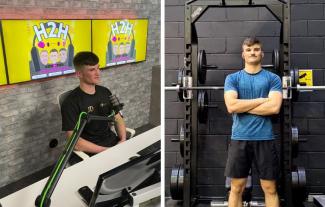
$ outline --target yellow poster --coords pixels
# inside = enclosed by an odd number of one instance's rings
[[[74,55],[80,51],[91,51],[91,20],[3,20],[2,24],[7,63],[8,69],[9,83],[17,83],[31,80],[56,76],[72,73],[74,72],[73,63],[72,63]]]
[[[313,86],[313,70],[309,69],[299,69],[299,85],[304,86]]]
[[[1,31],[0,34],[0,85],[6,85],[7,83],[7,79],[5,66],[4,61],[3,50],[3,46],[1,40]]]
[[[148,24],[148,19],[144,19],[130,20],[124,19],[126,20],[92,20],[92,42],[93,52],[99,56],[100,62],[99,61],[100,67],[106,67],[116,65],[124,64],[134,62],[142,61],[146,59],[147,38]]]

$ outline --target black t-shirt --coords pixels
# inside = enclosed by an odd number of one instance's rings
[[[78,87],[71,91],[71,92],[66,98],[63,102],[61,107],[62,121],[62,131],[72,131],[77,123],[80,113],[83,112],[89,113],[95,115],[106,116],[109,114],[103,114],[102,106],[105,105],[106,107],[109,102],[109,97],[112,93],[108,89],[102,86],[95,85],[95,94],[88,94],[84,92]],[[86,125],[81,135],[81,137],[91,142],[101,146],[110,147],[116,145],[118,141],[118,137],[110,129],[108,121],[99,121],[95,120],[86,124]]]

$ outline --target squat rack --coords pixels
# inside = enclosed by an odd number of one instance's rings
[[[191,76],[193,81],[193,87],[196,87],[198,82],[198,38],[195,26],[195,22],[206,12],[208,8],[223,7],[263,7],[270,11],[273,16],[281,23],[280,44],[280,74],[284,76],[290,75],[290,0],[228,0],[190,0],[185,3],[185,43],[184,70],[185,76]],[[197,98],[197,94],[193,92],[194,98],[185,100],[184,139],[183,160],[184,164],[183,197],[183,206],[188,207],[194,205],[198,197],[196,190],[197,166],[197,149],[198,141],[197,137],[198,129],[197,111],[198,107]],[[284,99],[283,102],[281,124],[281,149],[282,155],[281,159],[282,179],[282,192],[286,193],[286,198],[285,207],[293,207],[293,199],[291,184],[292,177],[291,172],[292,168],[291,129],[291,99]]]

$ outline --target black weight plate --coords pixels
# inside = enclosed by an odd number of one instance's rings
[[[184,178],[184,171],[182,165],[178,165],[180,164],[176,165],[172,168],[171,176],[170,191],[172,199],[177,200],[182,200],[183,198],[183,188],[184,182],[183,184]]]
[[[292,180],[291,178],[292,182],[292,187],[293,189],[297,189],[298,188],[299,180],[298,174],[297,171],[292,171],[291,174],[292,178],[291,176]]]
[[[275,72],[279,72],[280,68],[279,69],[280,64],[279,51],[276,49],[274,49],[272,55],[272,63],[274,66],[274,68]]]
[[[203,106],[203,113],[204,123],[207,123],[208,119],[208,93],[206,90],[203,95],[203,101],[204,99]]]
[[[206,79],[206,68],[205,66],[207,65],[206,56],[205,50],[200,50],[198,54],[198,69],[197,67],[198,73],[198,79],[200,84],[204,84]]]
[[[178,196],[178,177],[179,169],[179,165],[177,165],[173,167],[171,172],[170,187],[170,193],[172,198],[176,200],[177,200]]]
[[[182,83],[184,75],[184,71],[183,69],[179,69],[178,72],[177,80],[177,84],[181,87],[183,87],[183,83]],[[184,102],[183,93],[183,91],[185,90],[181,89],[178,91],[178,95],[179,101]]]
[[[180,165],[179,169],[178,184],[178,192],[180,200],[184,199],[183,198],[184,181],[184,169],[182,165]]]
[[[180,153],[183,158],[184,156],[184,141],[185,135],[184,128],[185,127],[181,126],[179,138],[180,149]]]
[[[197,102],[198,108],[197,112],[198,120],[201,124],[202,120],[202,113],[203,107],[202,109],[203,103],[203,95],[201,95],[205,92],[201,90],[199,90],[198,93],[198,100]]]
[[[206,123],[208,119],[208,95],[207,91],[200,90],[198,93],[198,119],[199,123]]]
[[[298,128],[296,126],[292,126],[291,129],[291,137],[292,143],[291,141],[292,147],[292,154],[293,158],[296,158],[298,155],[299,147],[298,143],[299,145],[299,137]]]
[[[306,187],[306,175],[305,168],[303,167],[297,167],[297,171],[299,180],[299,184],[298,184],[300,188],[302,188]]]
[[[293,170],[292,174],[293,175],[292,180],[294,181],[292,186],[294,201],[293,199],[294,206],[299,205],[306,200],[308,194],[306,190],[306,173],[304,167],[296,167],[294,172]]]

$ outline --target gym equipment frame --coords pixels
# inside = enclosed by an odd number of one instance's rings
[[[190,0],[185,3],[185,47],[184,68],[183,75],[192,79],[193,85],[186,86],[192,89],[196,88],[199,80],[204,83],[198,74],[204,74],[205,71],[199,71],[198,66],[201,65],[200,69],[213,68],[215,66],[207,66],[206,63],[199,62],[198,40],[195,23],[203,14],[208,8],[219,7],[266,7],[281,24],[280,45],[278,58],[279,66],[279,72],[284,76],[290,75],[290,0],[285,1],[281,0],[233,0],[229,1],[223,0]],[[186,207],[193,206],[195,202],[200,198],[196,191],[197,165],[197,148],[198,142],[197,138],[198,128],[198,110],[197,93],[193,93],[194,98],[184,100],[185,104],[184,137],[183,143],[184,147],[183,169],[178,169],[183,173],[181,178],[183,186],[178,186],[178,192],[182,192],[183,206]],[[282,136],[281,143],[281,161],[282,177],[281,184],[282,188],[280,194],[281,196],[285,192],[285,207],[293,207],[292,175],[291,130],[292,126],[291,121],[291,99],[285,99],[283,102],[281,124],[282,127],[281,132]],[[274,63],[274,68],[278,67]]]

